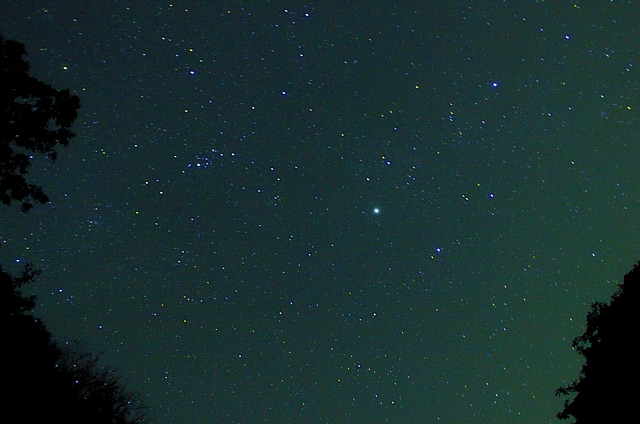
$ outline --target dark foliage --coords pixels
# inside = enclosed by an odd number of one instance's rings
[[[21,209],[24,213],[33,207],[33,202],[44,203],[49,199],[40,186],[27,182],[26,177],[34,152],[46,155],[51,161],[57,159],[57,145],[66,146],[74,135],[69,129],[75,120],[80,103],[79,98],[66,90],[56,90],[49,85],[29,75],[29,65],[23,57],[26,53],[24,45],[12,40],[5,40],[0,36],[0,110],[0,201],[9,206],[13,199],[21,203]]]
[[[558,389],[557,395],[574,397],[566,400],[563,411],[558,414],[558,418],[565,419],[574,418],[577,424],[626,422],[637,415],[634,402],[637,396],[636,386],[640,376],[640,366],[635,349],[636,342],[634,338],[640,332],[640,264],[636,264],[632,270],[627,274],[608,304],[598,302],[594,303],[588,315],[584,334],[574,340],[573,347],[585,360],[578,380],[563,388]]]
[[[19,277],[13,277],[0,267],[0,333],[3,337],[3,360],[1,364],[2,403],[4,407],[3,421],[29,423],[47,422],[113,424],[136,424],[145,422],[144,408],[140,406],[137,397],[121,384],[119,375],[107,367],[101,365],[97,357],[69,343],[59,346],[41,320],[30,314],[35,305],[35,296],[24,297],[21,292],[24,285],[32,281],[38,273],[28,264]],[[14,199],[20,203],[23,213],[33,207],[33,202],[44,203],[49,199],[37,185],[27,183],[25,178],[32,159],[31,153],[42,153],[52,160],[57,158],[57,145],[66,146],[74,134],[68,129],[76,118],[80,100],[65,90],[59,91],[28,75],[29,66],[23,59],[25,47],[16,41],[6,41],[0,36],[0,201],[9,206]]]
[[[24,298],[20,293],[20,287],[32,280],[36,273],[28,266],[21,277],[14,277],[0,269],[0,289],[2,293],[2,321],[0,328],[4,337],[4,360],[2,364],[2,395],[6,413],[11,412],[15,422],[35,423],[40,422],[63,422],[67,424],[84,423],[111,424],[134,424],[143,423],[145,418],[144,409],[139,404],[136,396],[120,383],[120,376],[111,369],[100,365],[98,357],[88,353],[74,345],[66,343],[61,347],[57,345],[43,323],[28,312],[34,307],[34,297]]]

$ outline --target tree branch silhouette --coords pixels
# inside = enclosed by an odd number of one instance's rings
[[[639,309],[640,305],[640,262],[627,274],[609,303],[595,302],[587,316],[585,332],[574,340],[572,346],[585,360],[578,379],[567,386],[557,389],[556,395],[566,397],[563,410],[556,415],[561,419],[575,418],[575,424],[584,424],[608,422],[623,422],[636,415],[634,402],[636,393],[633,387],[640,376],[640,363],[637,358],[635,337],[638,333],[640,325]]]
[[[29,75],[30,66],[24,58],[26,50],[23,44],[12,40],[6,40],[0,36],[0,116],[0,193],[0,201],[9,206],[13,200],[20,202],[22,212],[26,212],[32,208],[34,203],[46,203],[49,199],[40,186],[27,182],[25,177],[28,173],[34,153],[42,154],[53,161],[57,160],[57,146],[67,146],[75,134],[69,129],[77,117],[77,111],[80,105],[80,99],[68,90],[57,90],[45,83]]]

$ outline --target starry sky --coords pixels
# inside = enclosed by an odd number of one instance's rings
[[[26,45],[33,75],[60,89],[69,87],[83,102],[74,129],[77,135],[54,163],[36,157],[30,179],[42,186],[52,201],[23,215],[17,206],[1,208],[0,262],[13,273],[29,260],[43,271],[31,288],[38,296],[37,312],[57,338],[78,340],[119,370],[130,387],[141,390],[153,423],[553,423],[563,404],[553,391],[577,377],[582,359],[571,349],[571,340],[581,333],[590,303],[608,298],[639,256],[639,81],[640,6],[633,2],[429,1],[216,2],[194,1],[85,1],[8,0],[0,2],[0,32]]]

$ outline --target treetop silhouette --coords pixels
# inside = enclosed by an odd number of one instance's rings
[[[0,268],[0,333],[3,337],[3,360],[0,365],[2,378],[2,399],[6,421],[31,423],[46,422],[113,424],[142,424],[145,420],[145,411],[137,396],[120,383],[120,376],[110,368],[100,364],[98,357],[70,343],[58,344],[41,320],[31,314],[35,304],[35,296],[23,296],[21,290],[25,284],[32,282],[39,272],[27,263],[20,276],[14,277]],[[31,163],[32,153],[42,153],[52,160],[57,158],[57,145],[66,146],[74,135],[69,129],[76,118],[80,100],[67,90],[58,91],[46,84],[28,75],[29,67],[22,57],[26,54],[24,45],[15,41],[6,41],[0,35],[0,201],[9,206],[13,200],[20,202],[23,213],[33,207],[33,202],[45,203],[48,199],[39,186],[27,183],[25,176]]]
[[[561,419],[575,418],[575,424],[583,424],[609,422],[624,422],[636,415],[635,404],[637,392],[634,388],[638,383],[640,375],[640,364],[636,347],[640,324],[640,263],[637,263],[625,277],[608,304],[595,302],[587,316],[585,333],[574,339],[572,346],[585,360],[579,378],[566,387],[559,388],[555,394],[562,396],[576,395],[571,399],[566,399],[563,410],[557,416]]]
[[[21,286],[31,281],[37,273],[28,266],[20,277],[14,277],[0,268],[1,311],[0,326],[5,347],[2,365],[2,401],[7,407],[5,412],[12,412],[14,421],[29,422],[63,421],[70,424],[80,423],[115,424],[142,424],[146,419],[145,410],[139,400],[139,394],[130,391],[121,383],[119,374],[110,368],[101,364],[98,356],[91,354],[77,344],[65,342],[61,345],[57,343],[42,321],[30,314],[35,304],[33,296],[25,298],[20,292]]]
[[[33,207],[33,202],[46,203],[49,199],[40,186],[27,182],[26,177],[33,153],[41,153],[52,161],[56,161],[58,144],[66,147],[75,134],[69,129],[77,117],[77,112],[81,101],[67,89],[57,90],[45,83],[29,75],[30,66],[24,58],[26,51],[23,44],[12,40],[6,40],[0,36],[0,113],[0,201],[9,206],[13,200],[21,202],[21,209],[24,213]]]

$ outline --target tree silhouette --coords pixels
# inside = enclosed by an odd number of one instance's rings
[[[0,333],[3,338],[3,360],[0,364],[3,412],[2,421],[34,423],[47,422],[114,424],[142,424],[146,418],[137,396],[121,384],[119,375],[109,368],[100,364],[98,357],[69,342],[60,347],[42,321],[31,314],[35,304],[35,296],[24,297],[21,292],[24,285],[32,282],[38,273],[29,263],[17,278],[0,268]],[[56,145],[67,145],[74,135],[69,129],[77,115],[80,100],[65,90],[59,91],[28,75],[29,66],[22,58],[25,54],[24,45],[14,41],[6,41],[0,36],[0,200],[8,206],[14,199],[20,203],[23,213],[33,207],[33,202],[45,203],[48,199],[39,186],[27,183],[25,176],[28,172],[33,152],[43,153],[52,160],[57,158]]]
[[[609,304],[598,302],[593,304],[587,316],[585,333],[574,339],[572,347],[586,359],[578,380],[565,387],[558,389],[556,394],[560,396],[576,395],[571,399],[565,399],[564,410],[557,415],[559,419],[567,419],[571,416],[575,418],[575,424],[582,424],[612,422],[625,422],[637,415],[635,404],[640,373],[640,365],[635,348],[640,322],[640,262],[625,276],[622,284],[618,286],[618,291],[613,295]]]
[[[0,289],[2,293],[2,322],[0,326],[4,341],[2,368],[3,404],[9,406],[5,410],[15,411],[22,422],[35,422],[36,414],[43,410],[51,408],[52,397],[47,395],[51,392],[59,394],[59,389],[52,387],[56,377],[56,366],[60,353],[52,341],[51,336],[42,322],[28,313],[35,305],[35,297],[23,298],[18,288],[34,279],[30,269],[26,269],[21,277],[13,277],[0,268]]]
[[[57,158],[57,145],[66,146],[75,135],[69,129],[75,120],[80,103],[79,98],[71,94],[68,89],[58,91],[47,84],[29,75],[29,64],[24,58],[26,51],[23,44],[12,40],[6,40],[0,36],[0,130],[0,201],[9,206],[13,199],[21,203],[21,209],[24,213],[33,207],[33,202],[44,203],[48,201],[48,197],[38,185],[26,182],[26,177],[33,153],[42,153],[52,161]]]
[[[0,269],[0,280],[2,321],[0,327],[4,340],[4,360],[0,365],[2,372],[2,401],[7,407],[4,412],[14,412],[12,419],[22,422],[64,422],[68,424],[84,423],[111,424],[139,424],[145,421],[145,408],[138,402],[139,397],[121,384],[119,375],[108,367],[101,365],[98,357],[87,352],[74,344],[66,343],[60,348],[42,322],[30,314],[35,304],[35,297],[23,297],[20,292],[21,287],[32,280],[37,273],[28,265],[20,277],[14,277]]]

